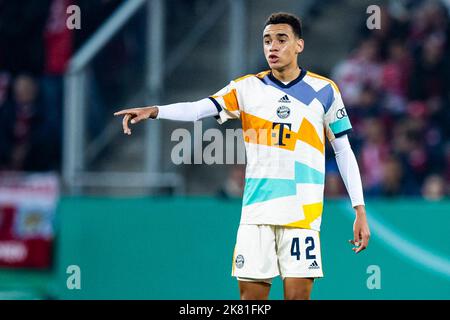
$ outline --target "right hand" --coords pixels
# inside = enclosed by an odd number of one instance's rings
[[[149,106],[151,107],[134,108],[121,110],[114,113],[114,116],[119,116],[124,115],[122,123],[123,129],[125,134],[131,135],[131,130],[128,125],[128,123],[131,119],[131,124],[135,124],[141,121],[141,120],[145,120],[149,118],[156,118],[159,109],[155,106]]]
[[[367,220],[366,213],[364,205],[359,205],[355,207],[356,216],[353,228],[354,238],[348,241],[355,246],[352,250],[356,253],[358,253],[367,248],[370,236],[370,232]]]

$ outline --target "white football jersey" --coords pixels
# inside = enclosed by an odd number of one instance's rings
[[[241,119],[247,159],[245,186],[240,224],[257,224],[278,225],[311,229],[320,231],[321,217],[323,209],[323,200],[325,173],[325,135],[330,141],[337,137],[345,134],[352,128],[338,88],[333,81],[303,69],[299,77],[287,84],[283,84],[268,71],[253,75],[248,75],[235,80],[211,97],[219,112],[217,119],[221,124],[230,119]]]

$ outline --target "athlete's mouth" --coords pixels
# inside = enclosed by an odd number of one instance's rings
[[[278,56],[274,54],[270,54],[268,58],[269,58],[269,62],[274,63],[276,63],[279,59],[279,57]]]

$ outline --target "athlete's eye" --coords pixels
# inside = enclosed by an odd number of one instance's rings
[[[270,41],[269,40],[265,40],[264,43],[265,45],[269,45],[270,43]]]

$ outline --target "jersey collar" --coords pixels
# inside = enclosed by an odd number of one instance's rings
[[[269,73],[268,76],[271,81],[277,85],[282,88],[288,88],[296,84],[302,80],[306,74],[307,72],[306,70],[300,67],[301,71],[298,77],[287,84],[285,84],[273,76],[272,72]]]

